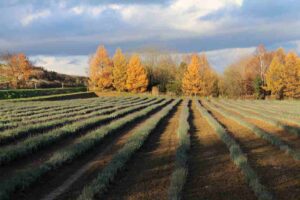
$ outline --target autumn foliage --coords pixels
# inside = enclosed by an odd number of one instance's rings
[[[113,77],[112,72],[113,66],[108,54],[104,46],[99,46],[95,54],[91,57],[90,61],[89,76],[90,77],[89,84],[92,90],[97,89],[101,91],[107,90],[112,88],[113,82]]]
[[[139,92],[144,92],[147,90],[148,82],[147,74],[145,69],[141,62],[140,58],[139,56],[135,54],[130,59],[129,64],[128,62],[127,74],[126,87],[128,91],[136,93]]]
[[[133,55],[130,60],[128,64],[126,58],[122,53],[121,49],[117,49],[115,54],[112,60],[110,59],[108,54],[104,46],[99,46],[95,54],[91,57],[90,61],[89,74],[89,86],[91,90],[103,91],[112,90],[123,91],[136,92],[146,92],[148,84],[148,79],[146,71],[144,68],[138,55]]]
[[[215,73],[211,68],[205,55],[205,54],[198,56],[197,54],[193,54],[195,55],[192,55],[191,61],[184,74],[182,82],[182,91],[187,95],[197,95],[206,96],[213,95],[214,89],[217,79],[217,77]]]
[[[126,89],[127,71],[127,62],[126,58],[123,54],[121,49],[119,48],[118,48],[115,53],[114,57],[113,58],[113,79],[114,77],[113,84],[114,88],[118,91],[125,91]]]

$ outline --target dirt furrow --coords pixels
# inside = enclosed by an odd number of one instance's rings
[[[142,122],[146,120],[147,117],[139,120],[133,124],[129,124],[125,129],[117,133],[115,133],[109,136],[98,146],[72,162],[63,166],[56,170],[52,171],[44,176],[35,184],[28,189],[22,192],[19,192],[13,195],[13,199],[32,199],[30,200],[39,199],[48,199],[46,200],[55,199],[74,199],[78,196],[85,185],[90,182],[101,169],[110,161],[112,157],[123,145],[126,141],[128,137],[132,134],[134,130],[143,124]],[[149,117],[159,111],[159,109],[155,109],[153,113],[148,116]],[[72,143],[70,143],[60,147],[61,149]]]
[[[8,164],[3,166],[0,166],[0,171],[4,173],[0,173],[0,180],[5,180],[9,178],[14,174],[20,171],[24,170],[38,166],[47,160],[56,152],[75,142],[78,137],[85,135],[94,130],[108,123],[112,123],[115,119],[114,119],[107,122],[99,124],[97,127],[86,131],[83,131],[70,137],[62,138],[58,141],[57,141],[53,144],[49,145],[47,148],[43,148],[33,153],[34,154],[27,155]]]
[[[258,137],[250,130],[229,119],[228,119],[221,115],[217,112],[210,110],[214,117],[227,129],[229,134],[233,136],[241,146],[243,150],[247,155],[250,164],[261,178],[262,184],[268,187],[275,196],[276,199],[285,200],[295,200],[299,199],[300,191],[300,162],[296,161],[290,156],[286,154],[278,148],[272,145],[267,141]]]
[[[201,115],[196,108],[194,101],[191,108],[190,126],[191,124],[191,148],[189,156],[189,172],[183,195],[183,199],[212,199],[216,200],[221,199],[256,199],[254,194],[247,185],[242,174],[230,159],[229,152],[227,148],[207,122]]]
[[[118,180],[103,197],[99,197],[99,199],[162,199],[168,199],[168,190],[170,183],[170,177],[174,167],[177,142],[176,132],[178,127],[178,118],[183,105],[180,105],[172,112],[170,117],[164,120],[154,132],[150,136],[140,151],[135,154],[133,159],[127,164],[126,170],[115,179]]]

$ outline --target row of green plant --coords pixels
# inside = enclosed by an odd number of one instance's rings
[[[93,112],[89,111],[80,115],[79,114],[74,116],[75,117],[66,117],[54,120],[51,120],[40,123],[29,124],[24,126],[18,126],[15,128],[4,130],[0,136],[0,144],[6,143],[10,141],[12,141],[21,137],[25,137],[29,135],[33,136],[34,135],[44,133],[55,128],[58,128],[66,125],[72,123],[90,118],[97,116],[108,114],[115,112],[118,108],[116,108],[109,106],[99,106],[95,108],[94,107]],[[127,105],[128,108],[131,105]]]
[[[13,177],[8,180],[4,182],[0,183],[0,199],[5,200],[10,198],[10,194],[17,190],[22,190],[27,188],[48,172],[55,170],[67,163],[71,162],[77,158],[87,153],[92,149],[99,144],[108,136],[113,134],[117,134],[130,124],[133,124],[137,121],[144,118],[160,109],[170,103],[173,100],[169,99],[156,104],[150,105],[139,111],[126,116],[122,118],[112,122],[93,131],[79,138],[73,143],[69,146],[63,149],[56,152],[46,161],[37,167],[24,170],[16,173]]]
[[[94,117],[88,119],[64,126],[60,128],[51,131],[47,133],[28,138],[20,142],[15,145],[11,145],[0,149],[0,165],[6,164],[16,159],[26,155],[29,155],[58,141],[64,138],[69,137],[75,137],[79,134],[100,126],[113,120],[120,118],[149,106],[154,105],[164,100],[160,99],[156,100],[156,101],[135,106],[131,106],[125,109],[117,111],[108,115],[102,115]]]
[[[260,100],[247,100],[245,101],[249,101],[253,103],[259,103],[271,105],[278,105],[282,106],[286,105],[287,106],[291,106],[300,105],[300,101],[295,99],[293,100],[284,100],[280,101],[276,100],[262,100],[264,101]]]
[[[229,102],[224,101],[218,102],[214,100],[212,100],[213,102],[219,106],[224,108],[229,109],[232,111],[237,112],[243,116],[244,117],[248,117],[254,119],[260,120],[266,122],[279,128],[286,131],[287,132],[298,136],[300,135],[300,120],[299,122],[295,120],[289,120],[281,117],[273,116],[275,115],[266,114],[266,112],[262,113],[263,112],[255,111],[254,109],[246,108],[237,104],[227,103]],[[289,121],[299,125],[299,127],[296,127],[290,126],[282,122],[283,121]],[[278,120],[280,118],[282,121]]]
[[[262,109],[268,113],[273,114],[279,114],[288,118],[299,118],[300,111],[296,111],[298,108],[297,107],[297,106],[292,106],[286,107],[274,104],[267,104],[254,103],[247,101],[242,101],[239,100],[235,101],[231,101],[241,105],[246,106],[250,108],[253,108],[257,110],[261,110]],[[297,108],[297,109],[295,111],[295,108]],[[300,105],[298,106],[299,107],[300,107]]]
[[[134,153],[138,151],[141,148],[145,141],[151,133],[158,125],[170,112],[181,100],[177,100],[172,103],[163,109],[156,115],[152,117],[144,123],[139,129],[134,132],[132,136],[130,136],[123,147],[115,154],[110,162],[106,166],[97,176],[91,183],[85,186],[81,194],[78,198],[78,200],[92,200],[96,194],[101,195],[105,191],[106,191],[109,186],[114,180],[116,176],[124,167],[129,160],[133,157]]]
[[[182,196],[182,193],[184,185],[185,184],[188,172],[188,152],[190,149],[190,144],[191,146],[189,131],[190,130],[189,119],[190,114],[189,109],[189,100],[185,100],[183,103],[183,107],[181,112],[178,121],[179,126],[177,130],[177,135],[179,142],[176,152],[175,168],[172,174],[170,183],[169,192],[169,199],[176,200],[180,200]]]
[[[2,118],[8,118],[23,117],[30,116],[43,113],[46,113],[51,110],[52,111],[58,111],[62,109],[72,108],[76,108],[76,107],[89,104],[102,103],[114,103],[119,101],[123,99],[110,99],[109,101],[106,99],[100,98],[96,99],[95,97],[95,99],[88,101],[82,101],[80,100],[76,101],[68,102],[68,104],[59,102],[57,103],[50,103],[38,105],[37,107],[33,109],[33,108],[20,111],[18,111],[15,109],[12,111],[5,113],[2,114]],[[16,107],[19,103],[16,103],[15,106]],[[125,98],[124,102],[126,100]]]
[[[260,112],[263,110],[265,114],[266,114],[269,116],[279,115],[283,118],[281,119],[285,119],[285,121],[294,120],[300,120],[300,114],[291,113],[284,111],[280,111],[271,107],[267,107],[262,105],[253,104],[244,102],[245,103],[243,103],[239,101],[235,101],[231,100],[228,102],[235,104],[236,104],[248,109],[252,109],[254,111]]]
[[[115,99],[117,99],[113,97],[96,97],[98,98],[78,99],[62,101],[45,101],[25,102],[5,101],[0,101],[0,106],[1,104],[0,111],[2,113],[6,113],[4,112],[10,113],[26,111],[31,110],[40,110],[43,108],[51,107],[56,106],[61,106],[74,105],[85,104],[87,103],[102,100],[100,101],[106,102]]]
[[[87,90],[85,87],[79,87],[77,88],[60,88],[42,89],[27,89],[9,90],[0,90],[0,99],[6,99],[23,98],[30,97],[47,95],[58,94],[62,94],[79,92],[83,92]]]
[[[149,99],[151,100],[145,100],[140,102],[124,104],[120,102],[120,106],[113,107],[101,106],[97,107],[91,112],[89,111],[83,114],[79,115],[80,114],[73,116],[75,117],[66,117],[59,119],[47,121],[43,123],[35,124],[30,124],[28,125],[6,130],[4,130],[0,136],[0,144],[5,144],[14,141],[19,138],[25,137],[29,135],[31,136],[45,133],[56,128],[56,129],[60,127],[62,128],[66,125],[96,117],[111,114],[117,111],[121,111],[130,107],[135,106],[151,103],[154,99]]]
[[[96,109],[100,109],[111,108],[114,106],[108,103],[100,105],[100,103],[96,103],[98,104],[91,104],[87,105],[77,106],[73,108],[62,108],[57,111],[48,110],[47,112],[37,114],[32,116],[16,117],[7,118],[0,121],[0,128],[12,128],[33,123],[39,123],[43,122],[46,120],[54,119],[53,120],[57,119],[57,116],[63,116],[67,117],[67,114],[71,115],[77,112],[79,112],[83,111],[87,113],[90,111],[94,111]]]
[[[216,133],[219,137],[226,145],[229,150],[231,159],[232,159],[235,165],[239,167],[244,175],[247,182],[250,187],[255,193],[259,200],[272,200],[273,196],[267,189],[264,185],[262,185],[258,176],[249,163],[246,155],[242,150],[239,144],[229,135],[225,129],[214,117],[210,115],[206,109],[197,101],[196,104],[198,110],[201,114],[208,122],[213,129],[214,129]]]
[[[272,134],[267,132],[251,123],[247,122],[244,118],[237,115],[231,112],[226,111],[224,108],[220,107],[216,107],[213,103],[209,103],[206,101],[208,107],[215,110],[224,116],[234,121],[247,128],[256,135],[261,138],[264,139],[280,149],[281,150],[285,152],[296,160],[300,160],[300,152],[294,151],[291,147],[278,137]]]
[[[3,123],[2,126],[0,122],[0,129],[4,127],[7,128],[12,128],[28,124],[34,124],[39,123],[48,122],[59,119],[63,120],[63,119],[77,116],[94,112],[95,111],[101,109],[106,109],[121,105],[125,106],[126,105],[132,105],[140,102],[147,99],[139,99],[141,100],[131,101],[129,102],[120,100],[119,102],[115,103],[102,103],[100,102],[92,104],[87,105],[83,105],[73,108],[62,109],[58,112],[54,111],[49,111],[45,113],[34,115],[30,117],[26,117],[18,118],[11,119],[9,123]]]
[[[90,113],[90,111],[97,111],[97,109],[100,109],[113,108],[114,106],[123,105],[123,102],[127,103],[127,101],[123,101],[122,99],[119,99],[119,102],[115,101],[115,103],[102,103],[101,101],[89,104],[88,105],[84,104],[83,106],[81,104],[81,107],[92,107],[94,106],[94,108],[90,110],[86,109],[86,114]],[[31,117],[25,117],[21,118],[23,123],[28,124],[27,127],[35,126],[34,124],[27,123],[27,120],[25,119],[32,119],[33,122],[36,117],[36,115],[32,115]],[[7,123],[7,120],[2,120],[2,126],[6,126],[9,124],[13,124],[14,122],[14,120],[18,120],[20,118],[16,118],[8,121],[8,122],[12,121],[10,122],[12,123]],[[53,117],[51,115],[47,117],[45,117],[48,122],[50,122],[49,119]],[[44,127],[45,125],[45,123],[39,123],[41,124],[37,125],[39,127]],[[41,114],[37,114],[37,115],[41,121],[43,118]],[[62,108],[61,107],[61,111],[58,112],[64,113],[66,109]],[[48,110],[45,113],[44,111],[45,116],[52,112]],[[61,124],[59,120],[58,119],[58,123]],[[12,130],[11,130],[12,132],[14,131]],[[71,112],[70,113],[71,115]],[[47,125],[47,122],[46,123]]]
[[[264,108],[276,110],[275,111],[283,112],[289,114],[300,114],[300,106],[296,104],[294,105],[286,105],[278,103],[272,102],[267,102],[255,101],[245,100],[244,104],[245,103],[248,103],[256,105],[264,106]],[[240,99],[239,101],[241,101]]]
[[[100,104],[102,109],[106,108],[110,108],[121,105],[138,103],[144,100],[146,100],[146,98],[142,98],[144,99],[132,100],[125,100],[119,99],[119,101],[109,102],[98,102],[87,104],[81,105],[71,108],[62,108],[58,111],[55,111],[49,110],[46,112],[30,116],[29,116],[18,118],[11,119],[10,121],[20,121],[25,122],[29,121],[33,123],[36,122],[42,122],[44,118],[47,120],[60,118],[61,117],[67,117],[75,114],[83,110],[86,110],[85,113],[94,111],[97,106],[98,108]],[[35,120],[38,119],[38,121]]]

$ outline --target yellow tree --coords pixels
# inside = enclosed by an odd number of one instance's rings
[[[184,94],[189,95],[200,95],[202,92],[202,86],[203,84],[200,73],[200,68],[201,64],[200,63],[200,59],[198,55],[197,54],[193,54],[195,55],[192,55],[191,61],[186,70],[183,77],[182,82],[182,90]]]
[[[300,64],[299,59],[295,53],[291,52],[286,55],[285,62],[285,66],[283,75],[285,84],[284,93],[285,96],[294,98],[299,96],[300,92]]]
[[[114,57],[113,58],[113,84],[114,88],[118,91],[125,91],[126,89],[127,71],[127,61],[120,48],[118,48],[115,53]]]
[[[206,96],[212,95],[213,94],[217,92],[217,87],[216,89],[218,79],[217,75],[211,67],[205,54],[203,53],[200,57],[200,74],[202,81],[203,85],[202,86],[201,95]]]
[[[272,94],[281,99],[283,96],[283,90],[285,86],[284,77],[284,65],[280,60],[282,59],[275,55],[266,73],[265,78],[266,82],[266,86],[264,89],[271,91]]]
[[[126,87],[128,91],[136,93],[139,92],[145,92],[149,83],[146,71],[144,67],[141,62],[140,57],[136,54],[134,55],[132,55],[129,61],[127,69],[127,74]]]
[[[91,89],[94,90],[98,90],[102,91],[104,90],[111,89],[112,87],[113,80],[112,71],[112,61],[111,61],[107,52],[104,46],[99,46],[95,54],[91,57],[90,61],[89,74],[89,84]]]

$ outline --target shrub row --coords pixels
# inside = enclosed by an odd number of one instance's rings
[[[46,134],[38,135],[35,137],[29,138],[15,145],[8,146],[0,149],[0,165],[6,164],[18,158],[32,153],[40,149],[50,145],[66,137],[73,137],[82,132],[90,129],[95,128],[104,123],[107,123],[115,119],[120,118],[129,114],[135,112],[144,108],[148,106],[156,104],[162,101],[160,98],[159,100],[145,104],[130,107],[123,110],[120,110],[114,113],[107,115],[98,116],[82,121],[74,123],[52,131]]]
[[[188,158],[188,152],[190,148],[190,137],[189,133],[190,127],[188,119],[190,114],[189,109],[189,100],[185,100],[183,103],[183,107],[178,120],[179,122],[179,126],[177,130],[177,136],[179,140],[179,143],[176,152],[175,168],[172,174],[171,179],[169,190],[169,199],[176,200],[180,200],[188,172],[188,168],[187,164]]]
[[[220,124],[220,123],[209,114],[206,109],[202,107],[198,101],[197,102],[197,108],[198,110],[201,114],[208,122],[215,131],[219,137],[226,145],[229,150],[231,159],[233,160],[234,164],[238,166],[241,170],[245,176],[247,182],[251,188],[255,193],[259,200],[271,200],[274,198],[273,197],[267,189],[266,187],[261,184],[258,176],[249,164],[247,158],[247,156],[243,153],[241,148],[239,144],[232,138]]]
[[[22,190],[28,187],[35,182],[42,176],[48,172],[57,169],[65,164],[70,162],[83,155],[100,143],[110,134],[117,133],[124,128],[130,123],[133,123],[140,119],[145,117],[155,110],[159,109],[168,104],[172,100],[166,100],[158,104],[150,105],[144,109],[140,111],[127,116],[123,118],[117,120],[107,125],[101,127],[93,131],[82,137],[78,138],[76,142],[70,146],[58,151],[48,160],[42,164],[40,166],[16,173],[12,178],[4,182],[0,183],[0,199],[9,199],[11,193],[18,189]]]
[[[98,175],[89,185],[85,186],[81,194],[78,198],[78,200],[89,200],[93,199],[96,194],[100,195],[102,193],[107,189],[110,183],[114,181],[114,179],[118,172],[122,170],[126,164],[136,151],[141,148],[141,147],[150,134],[158,125],[170,112],[174,107],[174,106],[178,104],[180,100],[176,100],[176,101],[172,103],[168,106],[163,109],[156,115],[151,118],[144,123],[143,126],[134,132],[132,136],[130,136],[123,147],[115,154],[110,162]]]
[[[254,134],[261,138],[266,140],[275,146],[276,146],[281,150],[285,151],[288,155],[290,155],[296,160],[300,160],[300,153],[294,150],[288,145],[283,142],[280,138],[274,135],[269,133],[258,127],[244,120],[243,118],[233,114],[233,113],[228,112],[223,108],[214,106],[213,104],[206,102],[207,104],[210,108],[215,110],[220,113],[224,116],[236,122],[252,131]]]

